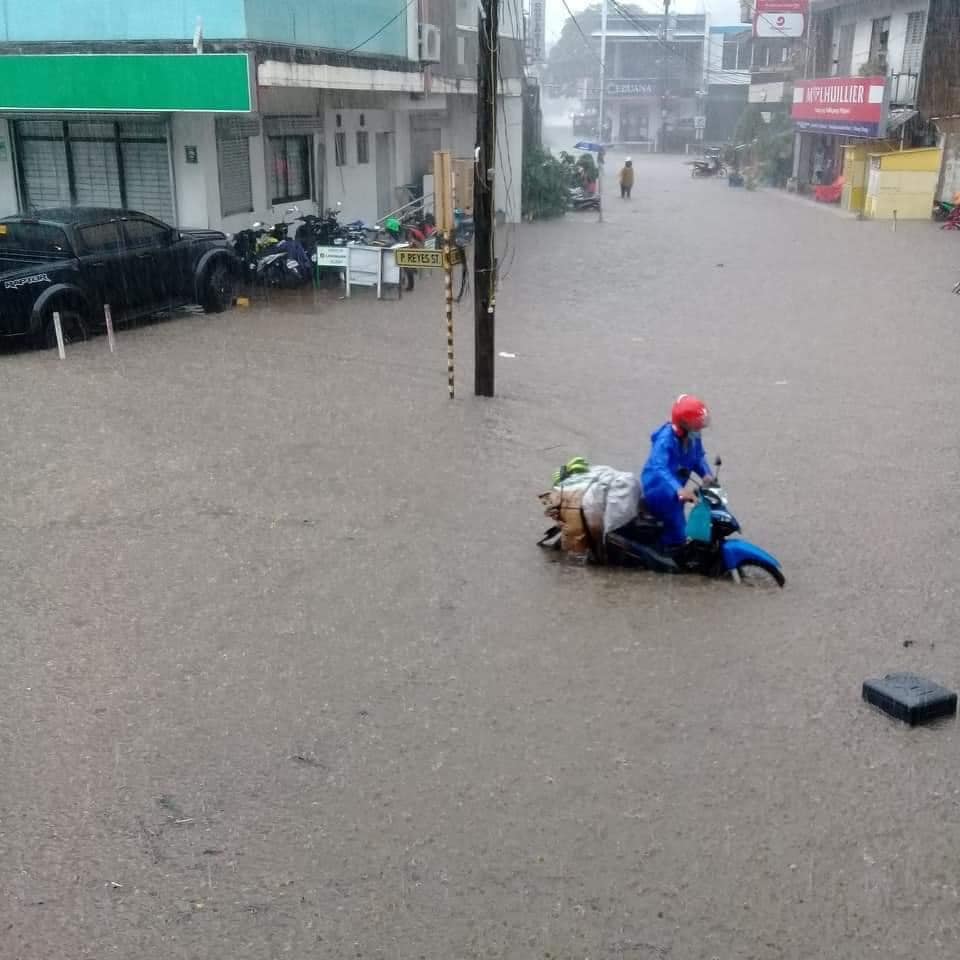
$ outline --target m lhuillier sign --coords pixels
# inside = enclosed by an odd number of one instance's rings
[[[882,77],[832,77],[816,80],[795,82],[792,116],[797,130],[867,138],[881,138],[886,132],[886,79]]]

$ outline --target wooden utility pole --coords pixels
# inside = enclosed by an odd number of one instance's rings
[[[477,147],[474,184],[474,202],[475,242],[474,259],[475,320],[475,395],[490,397],[494,396],[495,374],[495,333],[496,265],[494,226],[495,208],[494,204],[498,60],[499,0],[480,0],[477,102]]]

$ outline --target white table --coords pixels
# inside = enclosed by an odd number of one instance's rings
[[[395,285],[401,291],[401,274],[394,255],[394,250],[409,246],[408,244],[397,244],[391,247],[365,245],[354,243],[341,246],[318,246],[316,252],[316,264],[318,269],[336,269],[345,272],[346,296],[351,297],[352,286],[364,286],[377,287],[377,299],[382,299],[384,285]]]

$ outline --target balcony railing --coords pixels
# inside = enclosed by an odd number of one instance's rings
[[[910,106],[915,105],[917,95],[918,77],[917,73],[900,73],[889,75],[889,99],[891,104]]]

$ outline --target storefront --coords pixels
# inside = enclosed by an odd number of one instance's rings
[[[251,61],[247,54],[189,55],[20,55],[0,56],[0,202],[4,213],[77,205],[120,207],[143,211],[168,222],[179,223],[173,126],[176,116],[253,116],[254,103]],[[198,146],[191,146],[184,162],[200,164]],[[229,167],[229,145],[223,157]]]
[[[794,177],[800,184],[820,184],[833,182],[841,173],[843,164],[843,147],[852,142],[867,140],[880,142],[886,139],[888,110],[886,77],[832,77],[795,82],[792,116],[797,134],[797,142],[794,154]]]

